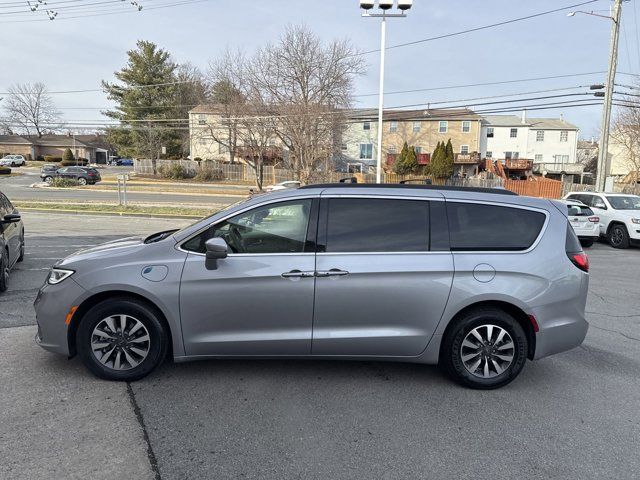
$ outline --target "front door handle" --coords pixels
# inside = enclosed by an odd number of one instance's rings
[[[350,275],[348,271],[346,271],[338,269],[332,269],[328,271],[320,271],[316,272],[316,276],[319,277],[334,277]]]
[[[310,271],[305,272],[298,270],[291,270],[293,271],[283,273],[280,275],[284,278],[311,278],[315,276],[314,272],[308,272]]]

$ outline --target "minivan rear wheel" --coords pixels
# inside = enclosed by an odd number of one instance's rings
[[[497,308],[479,308],[469,312],[457,319],[443,340],[441,364],[454,379],[465,386],[477,389],[493,389],[501,387],[513,381],[523,369],[527,357],[528,345],[526,334],[520,325],[512,316]]]
[[[168,337],[160,320],[155,312],[142,302],[127,298],[117,298],[103,301],[91,308],[82,319],[76,335],[76,344],[77,350],[84,364],[94,375],[107,380],[136,381],[148,375],[164,360],[167,351]]]

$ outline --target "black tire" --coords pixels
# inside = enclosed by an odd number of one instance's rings
[[[630,238],[626,226],[621,224],[615,224],[609,229],[608,238],[609,244],[614,248],[621,249],[625,249],[629,248],[630,244]]]
[[[23,230],[21,237],[20,252],[17,262],[22,262],[24,261],[25,253],[25,239],[24,232]]]
[[[166,357],[168,345],[168,336],[156,312],[144,303],[131,298],[119,297],[102,301],[90,309],[83,317],[76,333],[76,345],[78,353],[84,364],[95,376],[108,380],[121,381],[136,381],[145,377],[161,364]],[[132,317],[142,323],[148,332],[149,336],[148,352],[145,358],[135,367],[125,370],[115,370],[115,355],[111,355],[110,359],[106,361],[107,365],[103,365],[94,354],[92,347],[92,338],[95,327],[105,319],[115,315],[126,315]]]
[[[48,184],[54,183],[53,182],[53,177],[51,176],[47,176],[44,178],[44,182]]]
[[[88,182],[86,181],[88,180],[82,177],[81,177],[77,179],[79,180],[78,181],[79,185],[84,186],[86,186]]]
[[[5,292],[8,288],[8,278],[9,274],[8,269],[8,253],[4,248],[0,253],[0,292]]]
[[[594,240],[592,239],[583,239],[585,240],[580,240],[581,245],[586,248],[589,248],[593,246],[594,242]]]
[[[10,166],[15,168],[17,166],[15,162],[13,162],[10,164],[12,165]]]
[[[440,364],[454,380],[467,387],[486,390],[499,388],[506,385],[515,379],[523,369],[526,361],[528,349],[528,343],[526,335],[522,327],[512,316],[497,308],[477,308],[454,320],[455,322],[444,337],[441,351]],[[463,343],[468,335],[475,329],[487,325],[498,326],[512,338],[513,348],[499,353],[504,353],[513,357],[510,364],[499,375],[494,367],[490,374],[496,374],[490,378],[483,378],[471,372],[465,365],[462,359]],[[483,363],[478,367],[482,369]],[[480,362],[486,362],[483,358]],[[498,331],[494,327],[494,332]],[[493,337],[498,336],[494,333]]]

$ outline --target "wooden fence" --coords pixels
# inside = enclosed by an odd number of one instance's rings
[[[562,195],[562,182],[560,181],[545,179],[539,179],[534,181],[526,180],[504,180],[504,188],[520,195],[554,199],[559,199]]]

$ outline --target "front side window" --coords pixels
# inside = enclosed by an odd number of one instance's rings
[[[517,208],[480,204],[447,202],[447,211],[450,228],[451,250],[456,251],[519,251],[526,250],[531,247],[539,235],[545,221],[545,214],[538,212]]]
[[[340,252],[360,253],[365,252],[421,252],[429,250],[429,205],[426,201],[348,198],[332,199],[328,201],[327,229],[326,234],[325,251],[329,253]]]
[[[545,138],[545,131],[541,130],[536,132],[536,141],[539,142],[543,142]]]
[[[439,133],[447,133],[448,129],[448,121],[440,121],[439,124]]]
[[[632,196],[606,196],[607,199],[611,205],[613,209],[620,210],[640,210],[640,197]]]
[[[187,241],[182,246],[184,250],[202,254],[206,253],[206,241],[212,238],[224,238],[233,253],[240,254],[291,253],[300,253],[310,250],[306,242],[312,199],[304,199],[258,207],[212,226],[203,232]]]
[[[369,159],[367,160],[373,159],[373,144],[369,143],[370,144],[360,144],[360,159]]]
[[[462,124],[462,132],[465,133],[469,133],[471,129],[471,123],[468,121],[463,121]]]

